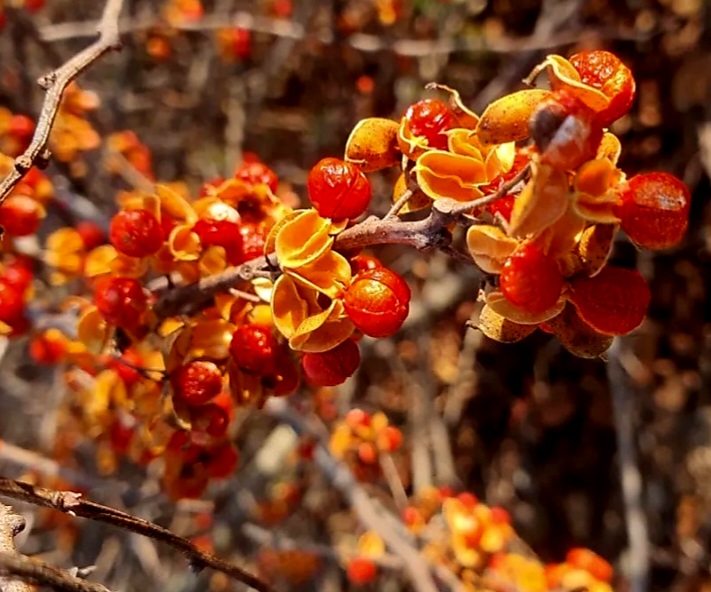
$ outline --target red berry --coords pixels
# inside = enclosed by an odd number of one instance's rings
[[[366,557],[356,557],[348,563],[347,572],[347,576],[350,582],[355,585],[364,585],[373,581],[377,574],[377,568],[374,562],[370,559]]]
[[[89,221],[78,222],[75,230],[78,232],[87,251],[91,250],[105,243],[105,234],[101,227],[96,223]]]
[[[275,396],[284,396],[293,393],[297,388],[299,384],[299,376],[298,369],[289,355],[282,349],[279,354],[276,364],[277,371],[275,375],[264,378],[262,382],[266,388],[272,389]]]
[[[29,352],[30,356],[36,363],[46,365],[54,365],[63,361],[67,352],[67,339],[55,329],[48,331],[36,336],[30,341],[29,348]]]
[[[241,28],[234,28],[231,32],[231,48],[233,55],[241,60],[247,60],[251,54],[251,32],[249,29]]]
[[[518,248],[505,262],[500,278],[500,288],[505,298],[517,307],[532,313],[542,312],[555,305],[561,294],[563,286],[563,278],[555,260],[545,254],[531,242]]]
[[[302,358],[302,366],[306,379],[315,386],[335,386],[341,384],[354,373],[360,363],[360,354],[358,346],[354,341],[348,339],[331,350],[319,353],[305,353]]]
[[[13,326],[21,319],[24,318],[24,301],[22,293],[4,279],[0,279],[0,320],[8,325]]]
[[[224,443],[210,450],[210,457],[206,464],[206,470],[211,478],[220,479],[226,478],[232,475],[236,469],[239,461],[239,455],[237,449],[230,443]]]
[[[189,406],[195,406],[204,405],[221,393],[222,389],[222,374],[218,366],[212,362],[204,361],[193,361],[178,368],[172,375],[170,379],[173,390],[174,398],[181,401]]]
[[[233,265],[237,265],[244,260],[243,245],[243,240],[239,224],[228,220],[200,219],[194,225],[192,229],[200,238],[201,244],[206,247],[213,246],[218,246],[224,248],[228,262]]]
[[[242,259],[232,264],[236,265],[257,258],[264,255],[264,249],[268,232],[263,225],[254,223],[244,222],[239,225],[239,231],[242,238]]]
[[[138,328],[142,322],[141,318],[147,307],[147,299],[140,283],[136,279],[130,278],[105,276],[98,279],[94,288],[94,300],[98,310],[107,323],[132,331]]]
[[[364,173],[355,164],[335,158],[328,157],[321,160],[310,170],[307,181],[307,188],[310,200],[320,215],[327,218],[340,219],[351,219],[356,218],[363,214],[369,206],[372,194],[370,183]]]
[[[227,392],[222,391],[211,401],[205,404],[192,408],[190,416],[192,429],[206,434],[214,438],[220,437],[224,435],[228,428],[232,418],[233,404],[231,396]]]
[[[381,267],[383,267],[382,263],[377,258],[373,256],[361,253],[355,256],[350,259],[351,268],[353,275],[357,275],[363,272]]]
[[[27,116],[19,114],[15,114],[10,118],[9,134],[23,141],[29,140],[33,136],[35,129],[35,125],[33,120]]]
[[[132,257],[145,257],[155,253],[163,246],[163,228],[154,214],[147,210],[124,210],[116,214],[111,221],[109,232],[109,240],[119,253]]]
[[[26,290],[30,287],[34,278],[32,269],[20,260],[15,260],[7,265],[0,276],[2,280],[14,287],[20,294],[24,294]]]
[[[621,192],[622,205],[618,207],[617,214],[621,221],[621,226],[631,240],[641,247],[653,249],[661,249],[673,246],[682,239],[687,229],[691,198],[688,188],[684,183],[672,175],[660,172],[637,175],[630,180]]]
[[[598,89],[610,99],[609,105],[602,111],[598,113],[601,125],[605,127],[626,113],[630,108],[633,102],[635,94],[635,81],[629,68],[623,64],[619,58],[610,52],[598,50],[577,52],[569,60],[578,72],[583,83]]]
[[[144,361],[142,356],[132,348],[129,348],[122,353],[121,358],[111,358],[109,364],[117,373],[127,387],[131,387],[141,379],[142,375],[139,369],[143,367]]]
[[[403,278],[389,269],[383,267],[364,272],[356,276],[345,294],[344,303],[346,313],[357,329],[366,335],[373,337],[389,337],[399,330],[408,314],[411,294],[409,287]]]
[[[529,121],[529,125],[531,136],[541,154],[541,162],[563,171],[575,169],[587,161],[594,158],[603,135],[603,131],[594,111],[584,103],[566,90],[558,90],[541,102],[534,111]]]
[[[241,325],[234,333],[230,345],[230,353],[239,367],[244,371],[263,376],[275,374],[280,353],[279,345],[270,328],[257,325]]]
[[[234,177],[253,185],[263,184],[268,186],[273,193],[276,193],[278,185],[278,177],[272,170],[263,163],[258,162],[244,162],[235,170]]]
[[[26,195],[11,195],[0,207],[0,226],[11,236],[26,236],[34,234],[37,230],[41,222],[43,215],[43,208],[37,201]]]
[[[415,103],[408,108],[404,116],[412,136],[426,138],[429,147],[435,149],[446,150],[448,146],[448,138],[444,132],[453,127],[455,122],[451,111],[446,103],[438,99],[424,99]]]

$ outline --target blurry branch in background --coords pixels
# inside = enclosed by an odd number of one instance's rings
[[[208,566],[235,579],[260,592],[274,592],[270,586],[240,567],[211,554],[201,550],[188,540],[173,533],[158,525],[107,506],[81,499],[81,495],[73,492],[52,490],[9,479],[0,478],[0,495],[32,504],[37,506],[51,508],[72,515],[90,519],[99,522],[109,524],[163,543],[183,553],[188,558],[192,571],[197,572]],[[90,591],[87,587],[85,592],[98,592],[97,587]],[[84,592],[76,587],[76,592]]]
[[[404,39],[393,40],[371,34],[355,33],[344,38],[331,31],[310,32],[298,22],[255,15],[245,12],[229,13],[216,13],[207,15],[198,22],[171,24],[174,28],[184,31],[201,32],[233,27],[293,40],[312,39],[326,45],[343,43],[357,50],[368,53],[391,52],[399,56],[418,58],[436,55],[447,55],[457,52],[483,52],[504,53],[546,50],[579,42],[580,36],[578,32],[559,32],[550,36],[535,35],[519,38],[491,37],[484,34],[472,35],[461,35],[432,40]],[[95,31],[96,23],[91,21],[78,21],[45,26],[40,31],[43,41],[54,42],[89,36]],[[635,41],[648,40],[655,31],[642,33],[621,29],[603,29],[592,31],[601,37]],[[149,21],[136,21],[125,19],[120,24],[121,34],[150,30],[167,24],[157,19]]]
[[[629,384],[630,378],[625,370],[621,349],[621,339],[617,337],[608,353],[607,371],[614,413],[614,422],[617,439],[618,461],[623,498],[629,550],[629,567],[628,572],[630,592],[646,592],[649,588],[650,550],[649,536],[643,501],[642,478],[638,464],[636,445],[637,428],[634,416],[636,397]]]
[[[98,30],[99,38],[60,67],[39,79],[38,83],[45,91],[45,98],[32,141],[26,151],[15,159],[14,166],[7,176],[0,182],[0,204],[5,199],[34,164],[43,168],[51,157],[47,147],[52,127],[60,106],[65,89],[75,78],[106,53],[111,50],[118,50],[121,46],[119,27],[119,21],[123,0],[107,0],[101,20],[93,25],[93,34]]]

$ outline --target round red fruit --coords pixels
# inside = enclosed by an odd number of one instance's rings
[[[350,582],[355,585],[364,585],[373,581],[377,574],[377,568],[374,562],[370,559],[366,557],[356,557],[348,564],[347,571],[347,576]]]
[[[609,105],[603,110],[598,113],[601,125],[605,127],[626,113],[630,108],[634,100],[636,84],[629,68],[623,64],[619,58],[610,52],[599,50],[577,52],[569,60],[577,71],[583,83],[598,89],[610,99]]]
[[[360,363],[360,354],[358,346],[354,341],[348,339],[331,350],[319,353],[305,353],[302,358],[302,366],[306,379],[315,386],[335,386],[341,384],[354,373]]]
[[[179,400],[190,406],[204,405],[221,393],[222,389],[222,374],[218,366],[212,362],[204,361],[193,361],[178,368],[172,375],[170,380],[173,390],[174,398]]]
[[[382,263],[377,258],[373,256],[361,253],[351,258],[350,261],[351,269],[354,276],[366,271],[378,268],[383,267]]]
[[[446,150],[448,146],[448,139],[445,132],[454,126],[454,116],[446,103],[438,99],[423,99],[410,106],[405,113],[404,118],[412,136],[425,138],[429,147],[435,149]]]
[[[15,114],[10,118],[9,134],[24,141],[32,137],[35,130],[35,125],[32,119],[27,116],[20,114]]]
[[[204,247],[217,246],[224,248],[229,263],[233,265],[239,264],[243,259],[243,241],[239,223],[227,220],[201,219],[195,223],[192,229],[200,238],[201,243]]]
[[[80,236],[86,250],[91,250],[105,243],[105,235],[103,230],[97,223],[89,221],[78,222],[76,230]]]
[[[54,365],[63,361],[67,352],[67,338],[55,329],[51,329],[32,338],[29,345],[29,352],[30,356],[36,363],[44,365]]]
[[[0,225],[9,235],[18,237],[31,235],[36,232],[44,215],[43,208],[37,201],[26,195],[14,195],[7,198],[0,208]]]
[[[617,213],[621,221],[621,226],[631,240],[641,247],[652,249],[661,249],[670,247],[678,243],[683,237],[687,229],[691,198],[689,190],[683,182],[672,175],[660,172],[637,175],[631,179],[621,193],[622,203],[619,207]]]
[[[277,361],[280,355],[279,345],[270,328],[258,325],[241,325],[234,333],[230,345],[230,352],[236,363],[242,370],[262,376],[275,374],[277,369]]]
[[[352,163],[329,157],[321,160],[310,170],[307,181],[307,188],[310,200],[320,215],[327,218],[340,219],[351,219],[359,217],[368,209],[372,194],[370,182],[362,171]]]
[[[540,313],[555,305],[561,294],[563,286],[563,278],[554,259],[546,255],[532,243],[528,243],[517,249],[505,262],[500,278],[500,288],[505,298],[514,305],[526,311],[533,313]]]
[[[254,259],[263,255],[267,236],[267,231],[263,225],[246,222],[239,225],[239,230],[242,240],[242,259],[232,264],[236,265]]]
[[[24,301],[22,293],[5,280],[0,279],[0,321],[1,321],[11,326],[15,326],[19,319],[23,318],[24,310]]]
[[[138,328],[142,322],[141,318],[147,307],[147,298],[140,283],[136,279],[130,278],[104,276],[96,282],[94,290],[94,301],[100,314],[109,324],[132,331]]]
[[[383,267],[364,272],[356,276],[346,293],[344,300],[344,304],[347,315],[356,327],[364,334],[373,337],[389,337],[399,330],[408,314],[411,294],[409,287],[403,278],[389,269]]]
[[[33,279],[32,262],[29,262],[17,259],[7,265],[0,275],[0,278],[15,288],[20,294],[24,294],[32,283]]]
[[[258,162],[243,162],[235,171],[234,177],[253,185],[258,185],[262,184],[268,186],[272,193],[276,193],[278,185],[278,177],[272,170],[263,163]]]
[[[111,221],[109,232],[109,240],[119,253],[132,257],[143,257],[151,255],[157,252],[163,244],[163,228],[154,214],[147,210],[140,209],[138,210],[126,210],[118,212]]]

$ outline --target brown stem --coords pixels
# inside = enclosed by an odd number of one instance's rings
[[[4,201],[33,165],[47,161],[49,157],[47,146],[54,121],[57,115],[65,89],[77,76],[107,52],[121,47],[119,27],[119,18],[124,0],[107,0],[101,19],[98,25],[99,38],[60,67],[39,79],[38,83],[46,90],[45,98],[33,138],[25,152],[16,158],[12,169],[0,183],[0,204]]]
[[[25,520],[10,507],[0,503],[0,557],[8,557],[15,558],[20,557],[16,550],[14,537],[25,529]],[[0,589],[4,592],[31,592],[32,588],[22,579],[12,579],[4,576],[4,574],[14,574],[15,572],[11,569],[3,569],[2,561],[0,561],[0,573],[4,573],[0,580]]]
[[[220,571],[260,592],[274,592],[270,586],[242,568],[209,553],[202,551],[186,539],[150,522],[110,507],[82,499],[80,495],[75,492],[50,490],[10,479],[0,478],[0,495],[30,503],[39,506],[51,508],[62,512],[109,524],[156,540],[182,552],[189,560],[191,568],[197,571],[207,567]]]
[[[62,592],[110,592],[107,588],[100,584],[91,582],[78,578],[66,571],[29,558],[19,554],[0,551],[0,572],[17,579],[10,580],[3,583],[2,592],[28,592],[32,590],[27,582],[49,587]],[[22,588],[10,587],[19,584]]]

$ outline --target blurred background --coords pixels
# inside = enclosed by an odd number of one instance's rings
[[[344,388],[322,395],[341,414],[352,407],[384,411],[405,433],[408,451],[399,461],[406,491],[424,482],[472,491],[482,499],[507,508],[521,537],[543,561],[560,561],[568,548],[585,545],[609,559],[623,575],[636,559],[630,554],[620,476],[618,439],[633,443],[636,459],[623,455],[623,465],[642,476],[641,519],[647,524],[649,590],[711,590],[711,341],[709,200],[711,165],[711,8],[703,0],[202,0],[126,0],[122,22],[124,51],[104,57],[80,78],[84,123],[70,127],[73,153],[48,168],[60,198],[43,229],[55,228],[80,214],[102,222],[113,212],[115,191],[138,186],[151,174],[162,181],[186,181],[194,192],[204,180],[230,175],[245,153],[255,153],[279,174],[282,193],[304,198],[307,171],[320,157],[341,155],[350,130],[359,119],[371,116],[398,118],[435,81],[458,89],[467,105],[479,113],[493,99],[522,86],[522,80],[545,55],[597,48],[613,51],[634,71],[638,94],[631,112],[612,127],[624,145],[619,165],[629,174],[660,169],[682,177],[694,194],[687,240],[670,251],[641,253],[621,238],[612,259],[638,267],[651,283],[653,298],[648,320],[614,352],[610,363],[573,358],[551,337],[539,332],[515,345],[498,344],[464,327],[472,312],[480,278],[476,272],[446,258],[387,246],[376,253],[395,270],[406,275],[418,294],[405,329],[392,340],[364,343],[362,368]],[[109,478],[98,475],[91,441],[77,443],[70,467],[94,496],[190,534],[207,536],[215,549],[259,562],[261,544],[241,529],[246,520],[316,544],[335,545],[356,531],[348,509],[317,472],[292,463],[274,418],[256,415],[238,443],[244,459],[255,459],[267,445],[276,469],[247,460],[235,479],[210,491],[209,499],[172,505],[162,498],[152,475],[125,465]],[[102,5],[94,0],[49,0],[37,9],[30,1],[5,0],[5,25],[0,31],[0,107],[36,118],[44,95],[35,80],[91,42]],[[23,550],[63,566],[97,564],[100,580],[117,591],[158,584],[169,590],[239,589],[218,575],[189,576],[179,561],[136,537],[38,512]],[[64,404],[57,369],[40,369],[29,362],[22,339],[4,350],[0,383],[0,436],[13,445],[0,449],[2,472],[16,477],[38,471],[38,457],[25,457],[14,446],[37,452],[49,463],[55,452],[56,417]],[[117,176],[105,164],[110,145],[93,146],[94,134],[104,138],[131,129],[151,151],[145,168],[120,161]],[[335,560],[324,558],[317,578],[298,584],[280,581],[283,590],[349,590]],[[287,509],[279,521],[259,523],[253,509],[280,494]],[[387,212],[394,176],[374,175],[375,213]],[[407,590],[407,582],[394,571],[369,586],[373,590]],[[432,441],[426,464],[416,442],[424,433]],[[378,485],[368,487],[377,499],[386,495]],[[614,398],[624,405],[615,423]],[[291,486],[299,490],[297,498],[285,496]],[[608,370],[617,368],[610,388]]]

